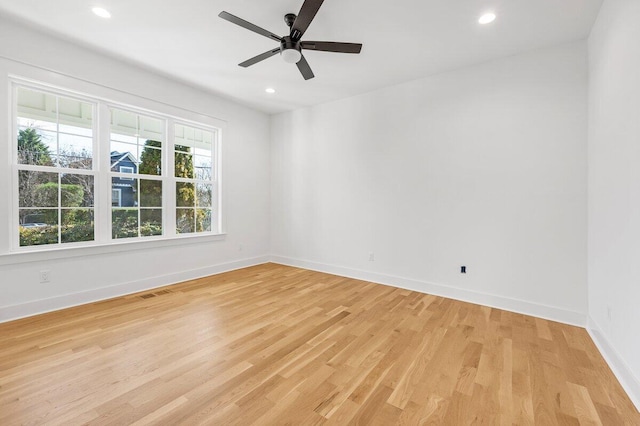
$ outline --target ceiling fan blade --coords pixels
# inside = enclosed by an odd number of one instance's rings
[[[271,50],[268,51],[254,57],[243,62],[239,64],[239,66],[244,67],[248,67],[266,59],[267,59],[276,54],[280,52],[280,48],[278,46],[278,48]]]
[[[306,31],[322,4],[324,0],[305,0],[291,28],[290,36],[294,41],[298,41]]]
[[[227,12],[223,11],[218,15],[221,18],[240,26],[244,28],[266,37],[280,42],[282,39],[281,37],[256,25],[242,19]]]
[[[333,42],[317,41],[300,41],[302,49],[330,52],[349,53],[357,54],[360,53],[362,48],[362,44],[354,43]]]
[[[310,80],[308,79],[314,78],[314,74],[304,56],[303,55],[297,65],[298,68],[305,80]]]

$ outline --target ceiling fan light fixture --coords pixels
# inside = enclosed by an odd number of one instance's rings
[[[496,15],[493,13],[489,12],[482,15],[478,20],[478,21],[481,25],[485,25],[490,23],[494,21],[496,19]]]
[[[290,49],[286,49],[282,50],[281,55],[284,61],[288,63],[293,63],[291,64],[297,63],[301,60],[302,56],[301,52],[296,49],[292,48],[288,48]]]

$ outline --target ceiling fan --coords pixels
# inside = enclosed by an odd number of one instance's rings
[[[302,49],[331,52],[359,54],[363,44],[338,42],[316,41],[302,41],[302,37],[316,15],[324,0],[305,0],[298,15],[291,13],[284,15],[284,19],[290,30],[290,34],[282,37],[224,11],[219,14],[221,18],[280,43],[279,47],[260,54],[239,64],[239,66],[248,67],[279,53],[286,63],[296,63],[298,68],[305,80],[312,79],[314,75],[308,63],[302,53]]]

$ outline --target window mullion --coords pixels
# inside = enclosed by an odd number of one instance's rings
[[[226,232],[225,220],[226,216],[222,211],[225,205],[221,188],[223,165],[221,160],[223,159],[222,154],[222,129],[218,129],[215,133],[214,144],[214,148],[212,154],[212,159],[215,169],[212,177],[214,181],[213,186],[215,189],[215,196],[212,203],[212,214],[216,214],[216,220],[217,228],[216,233],[221,233]]]
[[[96,184],[94,205],[96,222],[96,242],[105,243],[111,241],[111,198],[110,153],[110,128],[111,118],[110,111],[107,105],[101,102],[97,105],[98,113],[98,120],[96,120],[97,131],[94,129],[96,137],[97,150],[93,152],[98,152],[98,159],[94,159],[94,167],[96,167],[97,174],[94,185]]]
[[[58,204],[57,213],[58,219],[57,234],[58,244],[62,243],[62,212],[61,208],[62,202],[61,179],[61,173],[59,172],[61,164],[60,163],[60,133],[59,102],[59,98],[60,97],[56,96],[55,116],[56,124],[56,165],[58,168],[57,178],[58,188]]]
[[[19,240],[20,236],[18,222],[19,224],[19,177],[18,156],[17,138],[18,130],[17,93],[17,87],[13,84],[10,89],[10,97],[13,101],[11,105],[11,133],[12,137],[10,154],[12,167],[9,182],[11,182],[11,196],[12,198],[9,229],[8,234],[11,240],[7,247],[0,248],[11,250],[19,247]]]
[[[166,173],[163,185],[163,214],[165,230],[165,235],[172,236],[176,236],[176,189],[175,166],[174,156],[175,154],[175,122],[171,119],[167,119],[167,128],[166,148],[163,153],[164,169]]]

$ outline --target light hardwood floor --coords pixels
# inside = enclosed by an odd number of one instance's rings
[[[640,425],[640,416],[603,360],[585,330],[532,317],[375,284],[273,264],[266,264],[133,295],[29,318],[0,325],[0,425],[29,424],[136,424],[307,425],[311,424],[556,425]]]

